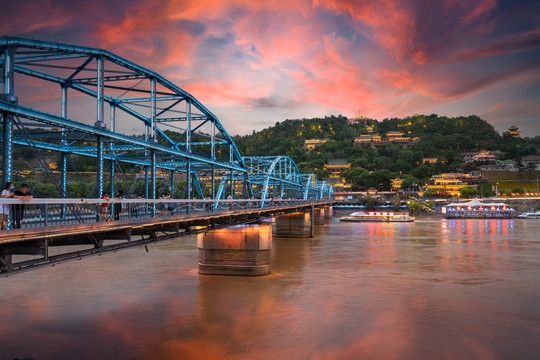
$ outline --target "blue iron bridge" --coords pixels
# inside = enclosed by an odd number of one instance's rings
[[[95,185],[87,190],[87,197],[100,197],[103,192],[114,194],[118,186],[123,186],[127,197],[132,196],[133,189],[126,184],[126,168],[139,170],[144,181],[144,198],[155,199],[158,191],[156,179],[161,179],[169,191],[174,194],[181,182],[184,188],[183,198],[255,198],[265,199],[274,198],[321,199],[333,197],[333,189],[326,182],[318,180],[314,174],[301,174],[293,160],[285,156],[243,157],[231,137],[215,115],[188,92],[156,73],[106,50],[12,37],[0,37],[0,65],[3,70],[3,92],[0,96],[0,113],[2,117],[2,184],[13,180],[13,176],[22,173],[14,168],[13,150],[16,145],[30,148],[61,197],[68,198],[68,173],[78,173],[77,159],[88,157],[95,159],[96,173]],[[51,153],[57,154],[58,172],[51,168]],[[105,190],[105,179],[111,187]]]
[[[313,174],[301,174],[293,160],[286,156],[244,157],[216,115],[190,94],[163,76],[106,50],[94,48],[14,37],[0,37],[0,118],[2,122],[2,186],[8,182],[23,183],[32,177],[31,187],[37,188],[42,183],[53,184],[47,199],[19,200],[0,200],[9,210],[8,230],[14,227],[13,205],[26,203],[25,217],[21,229],[4,232],[0,241],[0,266],[4,271],[31,267],[44,262],[31,260],[14,267],[10,256],[16,253],[38,254],[51,263],[53,258],[47,251],[48,241],[38,235],[53,227],[61,227],[60,233],[91,231],[92,253],[104,250],[97,228],[107,228],[108,235],[114,237],[113,226],[100,217],[100,202],[95,202],[104,192],[114,196],[121,189],[124,199],[112,200],[106,215],[118,226],[118,221],[129,221],[131,230],[149,228],[143,224],[153,224],[147,238],[142,237],[137,245],[158,239],[155,229],[175,223],[176,230],[181,222],[191,232],[195,222],[202,221],[208,228],[249,221],[286,212],[311,209],[329,204],[333,198],[333,188]],[[77,184],[85,193],[74,195],[69,184]],[[81,171],[88,162],[92,163],[91,182],[88,173]],[[13,241],[25,242],[24,246],[6,245]],[[161,193],[169,193],[170,199],[157,199]],[[25,161],[17,157],[18,151],[26,154]],[[30,162],[33,172],[24,163]],[[116,218],[122,212],[124,219]]]

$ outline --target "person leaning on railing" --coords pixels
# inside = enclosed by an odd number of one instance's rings
[[[7,204],[3,204],[1,205],[0,206],[0,230],[3,230],[7,229],[7,223],[9,215],[9,205]],[[1,193],[1,198],[9,198],[13,197],[13,195],[12,191],[14,188],[13,183],[7,181]]]
[[[99,198],[107,201],[102,203],[101,203],[99,207],[98,206],[99,212],[99,220],[102,221],[110,221],[109,212],[108,202],[109,200],[108,194],[105,192],[103,192],[101,198]]]
[[[117,202],[115,203],[114,204],[114,219],[116,220],[120,220],[121,213],[122,214],[123,214],[125,207],[125,203],[121,203]],[[123,190],[118,190],[117,194],[116,195],[116,199],[120,200],[124,199]]]
[[[12,204],[14,223],[14,229],[20,229],[22,220],[24,215],[25,204]],[[13,197],[24,200],[29,200],[33,198],[33,196],[28,194],[30,189],[27,184],[22,184],[20,189],[14,190]]]

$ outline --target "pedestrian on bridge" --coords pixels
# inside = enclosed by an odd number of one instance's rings
[[[9,215],[9,206],[8,204],[4,204],[0,206],[0,230],[3,230],[7,229],[7,223]],[[12,182],[6,182],[6,183],[1,193],[1,198],[10,198],[14,197],[12,192],[14,188],[14,186]]]
[[[110,221],[108,204],[109,198],[107,193],[105,192],[103,192],[101,198],[107,201],[100,204],[99,209],[99,213],[100,221]]]
[[[14,224],[14,229],[20,229],[22,220],[24,215],[25,205],[24,203],[22,204],[16,204],[12,205]],[[28,184],[22,184],[20,188],[14,191],[13,197],[23,200],[30,200],[34,197],[28,193],[30,189]]]
[[[121,203],[115,202],[114,205],[114,218],[115,220],[119,220],[120,218],[120,216],[124,211],[126,203]],[[116,195],[116,199],[121,200],[123,200],[124,199],[123,190],[118,190]]]
[[[161,203],[160,206],[160,216],[168,215],[167,214],[168,209],[169,211],[169,203]],[[164,200],[168,200],[172,197],[165,192],[164,192],[160,195],[160,199]]]

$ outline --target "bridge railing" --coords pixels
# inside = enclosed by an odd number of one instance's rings
[[[226,200],[178,199],[119,199],[115,198],[105,199],[77,199],[43,198],[27,200],[0,198],[0,207],[9,212],[9,218],[8,229],[29,228],[113,221],[122,221],[126,220],[139,221],[147,219],[158,218],[200,215],[248,210],[256,210],[277,208],[291,206],[329,203],[329,200],[299,199],[230,199]]]

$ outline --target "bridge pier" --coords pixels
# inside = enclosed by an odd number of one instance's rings
[[[314,212],[314,224],[317,225],[321,225],[325,223],[326,216],[325,215],[325,209],[323,208],[316,208]]]
[[[316,211],[318,209],[312,209],[312,213],[295,213],[279,216],[275,218],[275,225],[274,236],[278,237],[295,238],[306,238],[313,237],[313,229]]]
[[[272,243],[272,239],[271,224],[251,224],[231,227],[226,229],[214,230],[205,233],[199,234],[197,239],[199,251],[199,259],[198,270],[199,274],[208,275],[232,275],[253,276],[266,275],[270,273],[270,262]]]
[[[329,207],[324,207],[325,211],[325,219],[330,222],[332,221],[333,215],[333,207],[331,206],[327,206]]]
[[[314,220],[315,225],[320,225],[331,222],[332,221],[333,213],[333,208],[330,206],[326,207],[324,207],[315,209],[314,214],[315,219]]]

